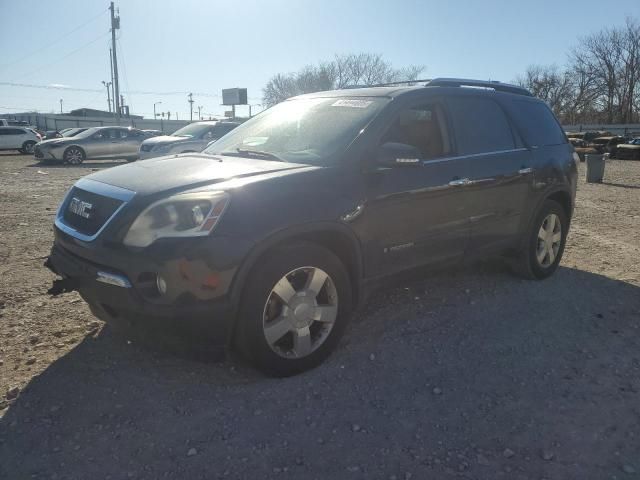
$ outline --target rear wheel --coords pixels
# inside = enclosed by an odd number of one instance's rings
[[[64,153],[63,158],[65,163],[72,165],[77,165],[82,164],[85,158],[85,154],[83,150],[78,147],[72,146],[67,149]]]
[[[348,274],[339,259],[329,250],[311,243],[297,243],[274,250],[252,270],[246,286],[235,336],[236,344],[244,355],[262,372],[275,376],[290,376],[312,368],[321,363],[334,349],[343,333],[352,309],[351,288]]]
[[[527,235],[525,246],[514,263],[514,269],[518,275],[531,279],[545,279],[554,273],[558,266],[563,254],[569,224],[566,212],[558,202],[551,200],[546,200],[540,209]]]
[[[24,142],[21,149],[20,150],[21,153],[26,154],[31,154],[34,152],[34,148],[36,144],[36,142],[32,141],[28,141]]]

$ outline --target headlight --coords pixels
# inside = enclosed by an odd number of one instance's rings
[[[179,194],[156,202],[149,206],[138,216],[129,229],[124,239],[124,245],[136,247],[145,247],[151,244],[157,239],[161,238],[206,236],[214,229],[229,203],[229,194],[219,191],[212,192],[199,192]]]

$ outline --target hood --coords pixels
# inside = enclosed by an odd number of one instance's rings
[[[142,143],[145,145],[150,145],[154,146],[158,145],[176,143],[183,141],[193,140],[193,137],[180,137],[176,136],[162,135],[163,136],[158,136],[146,139]]]
[[[172,190],[180,191],[218,183],[233,178],[241,178],[257,176],[281,171],[308,168],[308,165],[237,157],[221,156],[213,156],[201,154],[180,154],[141,161],[103,170],[85,178],[133,191],[140,195],[149,195]]]

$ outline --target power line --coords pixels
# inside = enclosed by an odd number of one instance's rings
[[[54,45],[65,38],[94,21],[100,17],[109,10],[105,9],[97,15],[82,23],[82,24],[52,41],[48,42],[44,46],[13,61],[2,65],[0,65],[2,69],[20,62]]]
[[[120,50],[123,70],[123,77],[128,91],[124,92],[127,96],[127,101],[130,109],[133,110],[133,104],[131,100],[131,95],[129,92],[129,85],[128,81],[126,64],[125,59],[123,48],[120,39],[121,33],[117,40],[118,46]]]
[[[19,76],[14,79],[20,79],[31,75],[58,63],[76,53],[95,43],[110,33],[106,32],[101,35],[93,40],[76,49],[55,61],[37,68],[26,74]]]
[[[102,92],[102,89],[83,88],[52,84],[48,85],[0,81],[0,86],[31,88],[71,91],[86,92]],[[152,91],[129,90],[131,91],[122,92],[128,95],[150,95],[167,96],[180,95],[182,96],[191,93],[195,96],[199,96],[211,98],[220,98],[221,95],[201,92],[177,91],[166,91],[164,92]],[[248,97],[252,100],[262,100],[258,97]]]

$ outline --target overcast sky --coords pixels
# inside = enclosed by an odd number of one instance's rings
[[[154,102],[161,102],[157,111],[178,112],[180,119],[187,119],[190,111],[185,92],[194,92],[195,107],[207,114],[222,114],[220,90],[229,87],[247,87],[250,103],[261,104],[262,88],[275,73],[296,71],[304,65],[332,58],[335,53],[380,52],[397,67],[412,64],[424,65],[426,77],[447,76],[511,81],[530,64],[564,64],[567,52],[580,36],[613,25],[621,25],[629,14],[640,19],[640,0],[592,1],[495,1],[309,0],[274,1],[228,0],[117,0],[121,18],[118,47],[121,87],[132,112],[152,118]],[[64,111],[82,107],[107,109],[106,91],[100,82],[109,80],[109,2],[96,0],[69,1],[0,0],[0,114],[29,110],[59,111],[62,97]],[[95,91],[79,91],[27,87],[14,85],[61,86]]]

